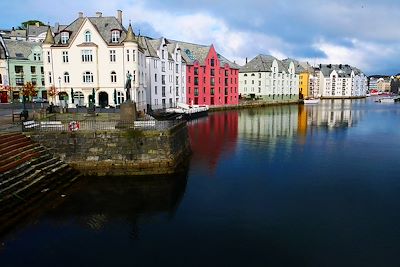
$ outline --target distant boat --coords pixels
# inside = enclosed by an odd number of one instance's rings
[[[308,99],[304,99],[303,102],[306,106],[307,105],[317,104],[321,101],[320,100],[319,98],[306,98]]]
[[[383,103],[393,103],[398,102],[400,101],[400,97],[398,96],[394,97],[385,97],[378,100],[378,102]]]
[[[206,105],[189,105],[182,103],[177,103],[177,107],[173,108],[166,108],[165,113],[170,115],[169,118],[176,119],[182,119],[189,120],[205,116],[209,115],[208,114],[209,107]]]

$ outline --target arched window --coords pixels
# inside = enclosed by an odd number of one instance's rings
[[[68,72],[64,72],[64,83],[70,83],[70,77]]]
[[[61,43],[63,44],[67,44],[67,43],[69,39],[69,32],[61,32],[61,37],[60,35]]]
[[[85,42],[91,42],[91,32],[90,31],[86,31],[85,34]]]
[[[115,71],[112,71],[111,74],[111,81],[112,83],[116,83],[117,81],[117,76]]]
[[[85,73],[84,71],[83,78],[83,82],[86,83],[93,83],[93,73],[92,73],[88,71],[86,71]]]
[[[113,30],[111,33],[111,42],[114,43],[118,43],[120,39],[120,31],[117,30]]]

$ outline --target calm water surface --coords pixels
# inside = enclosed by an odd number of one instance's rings
[[[377,104],[371,100],[324,101],[318,106],[287,106],[215,113],[206,118],[190,123],[189,129],[193,153],[187,172],[171,177],[146,179],[118,178],[86,179],[77,183],[48,205],[43,206],[12,231],[1,237],[0,266],[400,266],[400,163],[400,104]]]

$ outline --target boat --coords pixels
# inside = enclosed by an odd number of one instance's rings
[[[149,111],[149,114],[153,117],[158,120],[166,121],[167,120],[190,120],[205,116],[209,115],[208,114],[209,107],[206,105],[189,105],[182,103],[178,103],[177,102],[176,107],[157,110],[153,110]]]
[[[387,97],[381,98],[377,101],[380,103],[392,103],[399,102],[400,100],[400,96],[395,96],[397,97]]]
[[[168,114],[174,115],[175,119],[181,119],[190,120],[209,115],[208,114],[209,106],[207,105],[190,105],[182,103],[177,103],[177,106],[174,108],[168,108],[164,111]]]
[[[303,102],[305,105],[317,104],[321,101],[320,100],[319,98],[306,98],[308,99],[304,99]]]

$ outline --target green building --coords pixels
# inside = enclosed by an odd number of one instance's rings
[[[22,101],[21,91],[24,84],[30,82],[34,85],[38,97],[42,97],[43,99],[47,99],[47,92],[45,88],[43,59],[41,43],[37,42],[32,42],[12,40],[4,40],[9,56],[8,60],[9,80],[9,84],[13,89],[12,98],[13,102]]]

